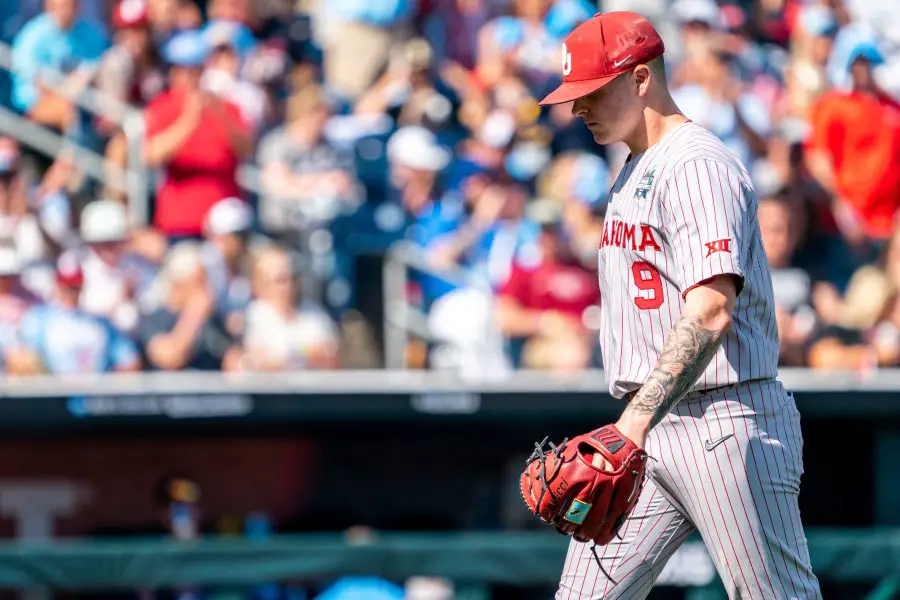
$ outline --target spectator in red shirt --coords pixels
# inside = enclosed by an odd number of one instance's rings
[[[590,366],[592,350],[592,335],[585,323],[590,318],[589,309],[599,303],[599,293],[596,276],[577,261],[563,239],[558,214],[552,220],[543,223],[539,241],[540,257],[535,264],[524,264],[520,261],[515,264],[507,281],[500,290],[497,305],[497,317],[501,331],[508,337],[519,340],[527,340],[523,348],[522,361],[524,367],[559,370],[582,369]]]
[[[170,64],[170,89],[152,102],[146,109],[147,133],[146,159],[149,165],[164,168],[164,180],[156,196],[155,225],[169,237],[200,237],[206,215],[210,207],[222,198],[240,195],[235,173],[240,160],[248,156],[252,150],[252,140],[236,106],[205,90],[200,82],[209,50],[202,34],[196,31],[184,31],[174,36],[163,48],[164,59]]]
[[[884,60],[874,44],[861,42],[851,51],[848,66],[853,88],[848,92],[835,89],[821,96],[812,110],[811,119],[812,132],[807,144],[807,165],[819,183],[836,197],[833,208],[835,216],[845,238],[854,245],[862,245],[866,238],[884,241],[892,234],[900,201],[900,105],[876,85],[872,68]]]

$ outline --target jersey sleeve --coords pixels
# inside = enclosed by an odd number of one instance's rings
[[[720,275],[735,275],[738,280],[738,294],[742,287],[745,270],[746,248],[749,237],[750,211],[754,210],[752,193],[735,168],[720,161],[705,159],[695,159],[677,166],[666,181],[662,213],[676,263],[672,275],[684,297],[689,290]]]

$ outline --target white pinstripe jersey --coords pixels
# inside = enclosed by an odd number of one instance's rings
[[[776,376],[779,345],[770,272],[763,248],[757,218],[757,199],[747,172],[741,163],[711,132],[689,121],[675,128],[656,144],[627,162],[612,187],[599,251],[598,268],[602,310],[601,343],[604,369],[610,379],[610,394],[618,398],[640,387],[653,370],[665,339],[682,311],[686,291],[718,274],[733,274],[742,278],[743,285],[738,295],[732,325],[712,361],[692,390],[708,389],[743,381]]]

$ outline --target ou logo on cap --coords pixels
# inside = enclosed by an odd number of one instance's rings
[[[572,70],[572,56],[570,52],[568,52],[565,42],[562,46],[562,72],[564,76],[568,76]]]

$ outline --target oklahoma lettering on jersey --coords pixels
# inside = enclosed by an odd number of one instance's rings
[[[713,360],[695,384],[694,392],[744,381],[777,376],[778,342],[771,278],[756,219],[757,201],[748,173],[741,163],[712,133],[689,121],[673,130],[651,148],[627,162],[614,183],[598,253],[598,276],[601,293],[601,342],[604,368],[610,380],[610,392],[617,398],[639,388],[653,370],[667,335],[682,313],[686,292],[718,275],[732,275],[740,282],[733,322]]]
[[[620,248],[628,248],[642,252],[646,249],[651,248],[660,252],[661,248],[654,237],[652,228],[646,225],[638,225],[626,223],[613,219],[607,219],[604,223],[604,231],[600,247],[602,248],[608,245],[612,245]],[[636,241],[635,234],[636,226],[640,234],[639,241]]]

